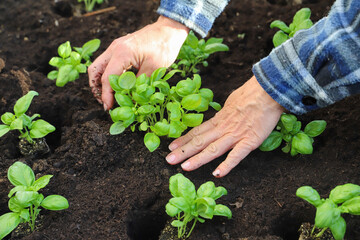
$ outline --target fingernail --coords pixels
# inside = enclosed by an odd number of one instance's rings
[[[170,154],[166,156],[166,161],[169,163],[174,163],[176,156],[174,154],[170,153]]]
[[[105,111],[109,110],[108,109],[107,105],[105,103],[103,104],[104,110]]]
[[[171,143],[168,147],[170,151],[172,151],[176,149],[178,147],[177,144],[173,143]]]
[[[212,173],[214,175],[212,176],[219,177],[220,175],[220,171],[221,170],[217,169]]]
[[[186,162],[181,165],[181,166],[184,170],[189,168],[190,166],[190,162]]]

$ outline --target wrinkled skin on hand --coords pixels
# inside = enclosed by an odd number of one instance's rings
[[[120,75],[128,69],[132,67],[138,69],[138,76],[144,73],[150,76],[154,70],[160,67],[169,67],[175,61],[181,47],[187,36],[189,29],[182,24],[161,15],[156,22],[145,27],[131,34],[119,38],[113,41],[106,51],[99,56],[88,68],[89,84],[96,99],[104,106],[104,110],[108,110],[112,107],[114,102],[113,91],[109,83],[109,75],[113,74]]]
[[[260,146],[275,127],[284,109],[266,93],[257,81],[255,77],[253,77],[239,88],[230,94],[223,107],[214,117],[199,126],[192,129],[185,135],[175,140],[168,147],[172,151],[165,159],[171,164],[177,164],[186,160],[182,165],[183,170],[188,171],[194,170],[231,150],[224,161],[219,165],[213,173],[214,177],[222,177],[226,175],[243,159],[252,151]]]

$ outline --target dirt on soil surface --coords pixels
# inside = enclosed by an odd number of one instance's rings
[[[271,152],[254,151],[224,178],[216,179],[210,173],[225,159],[225,155],[193,172],[183,172],[179,165],[171,166],[165,160],[171,139],[163,138],[159,149],[151,154],[143,144],[143,133],[126,130],[122,135],[112,136],[108,132],[112,122],[109,116],[92,96],[88,83],[87,74],[59,89],[46,75],[53,69],[47,62],[57,54],[57,47],[68,39],[73,46],[80,46],[88,40],[99,38],[102,42],[93,59],[101,54],[114,39],[136,30],[157,19],[158,0],[109,0],[94,10],[115,6],[115,10],[87,17],[73,16],[72,10],[78,3],[74,0],[61,1],[43,0],[1,0],[0,8],[0,114],[11,111],[17,99],[30,90],[36,90],[40,95],[34,99],[28,112],[41,114],[42,118],[55,126],[57,130],[46,137],[52,152],[40,158],[22,157],[17,147],[18,133],[9,133],[0,139],[0,215],[8,212],[8,192],[12,187],[7,179],[7,168],[16,161],[22,161],[32,167],[37,177],[47,174],[54,175],[49,185],[41,192],[45,195],[58,194],[65,196],[71,205],[68,210],[55,212],[42,210],[43,220],[41,229],[20,239],[105,239],[138,240],[157,239],[168,218],[165,212],[165,205],[171,196],[168,189],[168,178],[174,174],[181,172],[198,186],[211,179],[218,186],[224,186],[229,192],[217,201],[229,206],[234,214],[232,220],[218,217],[197,226],[190,239],[202,240],[275,239],[293,240],[298,238],[298,230],[302,222],[314,223],[315,209],[309,204],[294,195],[298,187],[308,185],[317,189],[322,197],[327,197],[331,189],[340,184],[351,183],[360,184],[360,131],[360,96],[354,96],[321,110],[315,111],[299,117],[304,124],[316,119],[325,119],[328,125],[324,133],[315,139],[313,154],[293,157],[278,150]],[[294,13],[302,7],[312,8],[312,20],[317,21],[328,13],[334,0],[306,0],[300,1],[278,0],[232,0],[216,21],[209,35],[215,37],[223,37],[225,42],[230,48],[229,52],[217,53],[209,58],[209,67],[201,69],[203,86],[214,90],[215,100],[223,104],[230,93],[250,78],[252,65],[268,54],[272,48],[272,36],[276,31],[269,28],[269,23],[277,18],[289,23]],[[347,222],[346,240],[360,239],[360,217],[343,215]],[[206,120],[216,113],[210,110],[206,115]],[[9,236],[4,239],[19,239]],[[237,36],[244,33],[243,39]]]

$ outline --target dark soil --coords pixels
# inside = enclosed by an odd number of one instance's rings
[[[0,114],[12,110],[16,100],[29,90],[37,90],[40,95],[34,99],[29,111],[41,114],[42,118],[56,126],[57,130],[46,137],[52,152],[40,158],[22,157],[18,149],[17,133],[9,133],[0,139],[0,215],[9,211],[7,205],[7,194],[11,187],[6,175],[8,167],[16,161],[23,161],[30,165],[38,176],[49,174],[55,175],[44,190],[44,194],[61,194],[69,200],[70,208],[64,211],[53,212],[42,210],[44,216],[42,228],[21,239],[105,239],[138,240],[157,239],[168,218],[164,208],[170,196],[168,189],[168,180],[171,175],[182,171],[180,167],[167,164],[165,160],[170,139],[163,139],[160,148],[151,154],[143,145],[143,133],[127,131],[117,136],[110,136],[109,129],[112,120],[92,96],[85,73],[77,81],[60,88],[45,77],[52,69],[47,62],[56,55],[58,45],[68,40],[76,47],[91,39],[98,38],[103,42],[95,58],[116,38],[136,30],[157,19],[156,9],[159,4],[159,0],[125,0],[109,1],[96,9],[116,6],[116,10],[89,17],[78,17],[72,16],[70,2],[59,4],[49,0],[1,0],[0,5],[0,58],[6,62],[0,73]],[[210,174],[225,157],[221,157],[195,171],[183,173],[198,186],[202,183],[211,180],[227,189],[229,194],[218,200],[222,203],[231,207],[234,217],[230,220],[218,217],[197,226],[190,239],[203,240],[236,239],[277,239],[292,240],[298,238],[298,229],[302,222],[314,222],[315,208],[295,196],[296,188],[307,184],[318,190],[323,197],[327,197],[330,190],[337,185],[347,183],[360,183],[360,131],[360,96],[354,96],[332,106],[299,117],[305,123],[318,118],[329,122],[326,131],[315,139],[314,154],[307,156],[290,157],[279,150],[272,152],[254,151],[227,176],[217,180]],[[334,0],[304,0],[302,5],[293,6],[292,1],[264,0],[233,0],[216,22],[209,35],[216,37],[224,37],[224,42],[230,46],[230,52],[215,54],[209,58],[209,67],[202,71],[203,86],[213,89],[216,101],[223,103],[231,92],[250,78],[252,65],[270,52],[272,48],[271,38],[275,31],[269,29],[270,22],[279,19],[289,22],[296,11],[302,7],[310,7],[313,12],[312,18],[315,22],[326,15]],[[360,239],[360,217],[345,215],[347,224],[346,240]],[[215,113],[211,110],[205,117],[209,118]],[[244,40],[237,37],[241,33],[245,33]],[[77,0],[71,0],[71,4],[76,4]]]

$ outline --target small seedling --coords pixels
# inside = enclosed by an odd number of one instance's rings
[[[271,151],[279,147],[284,139],[287,145],[281,149],[285,153],[290,153],[292,157],[298,154],[312,154],[313,150],[313,138],[321,134],[325,130],[326,126],[326,121],[322,120],[315,120],[311,122],[306,125],[304,131],[301,130],[301,122],[297,120],[296,116],[291,114],[287,114],[283,113],[281,116],[276,128],[261,145],[259,148],[262,151]]]
[[[60,210],[67,209],[69,206],[67,199],[59,195],[50,195],[45,198],[43,194],[38,193],[38,191],[46,186],[49,182],[52,175],[46,175],[39,178],[35,181],[35,176],[33,170],[28,166],[20,162],[15,162],[8,170],[8,179],[15,187],[11,189],[8,195],[9,199],[8,206],[11,212],[5,214],[0,217],[0,240],[10,233],[21,223],[28,223],[32,232],[35,228],[35,221],[41,210],[40,207],[50,210]]]
[[[94,39],[87,42],[81,47],[75,47],[73,52],[69,41],[62,44],[58,47],[58,53],[60,57],[53,57],[49,62],[50,65],[58,69],[50,72],[47,76],[50,80],[56,80],[56,86],[62,87],[69,82],[74,81],[79,78],[79,73],[86,73],[88,67],[91,63],[90,58],[95,51],[99,48],[100,44],[100,39]]]
[[[284,42],[292,37],[298,31],[303,29],[307,29],[314,25],[313,24],[313,23],[310,19],[311,14],[311,10],[308,8],[303,8],[296,12],[296,13],[293,18],[293,22],[288,26],[287,24],[280,20],[276,20],[271,23],[270,28],[275,28],[275,27],[280,29],[281,30],[277,31],[273,37],[273,43],[275,47],[279,46],[280,45]]]
[[[215,216],[224,216],[230,218],[233,216],[231,211],[227,206],[214,202],[219,198],[227,194],[227,190],[223,187],[215,187],[215,184],[211,181],[202,184],[196,192],[194,184],[180,173],[170,177],[169,183],[169,187],[172,197],[166,205],[166,212],[170,217],[174,217],[177,219],[172,221],[171,225],[178,228],[178,238],[183,238],[187,232],[186,237],[189,237],[193,230],[197,222],[204,223],[206,219],[211,219]],[[187,224],[192,221],[194,221],[190,230],[187,230]]]
[[[103,2],[103,0],[78,0],[78,2],[84,2],[85,6],[85,10],[88,12],[92,12],[94,7],[96,3],[98,4],[102,4]]]
[[[49,133],[55,131],[55,127],[49,123],[43,120],[39,119],[34,121],[34,119],[40,117],[40,114],[35,114],[31,116],[31,117],[25,114],[29,107],[31,103],[34,96],[38,96],[38,93],[34,91],[29,91],[28,93],[19,99],[17,101],[14,106],[14,114],[9,112],[4,113],[1,117],[1,121],[5,124],[0,124],[0,138],[11,130],[19,130],[20,134],[19,138],[24,138],[30,143],[34,143],[33,139],[41,138],[45,137]]]
[[[330,193],[329,198],[325,199],[320,199],[320,195],[316,190],[309,186],[303,186],[299,188],[296,192],[296,196],[297,196],[305,200],[311,204],[316,208],[315,224],[311,234],[314,235],[315,227],[321,229],[320,233],[313,237],[320,237],[328,228],[332,231],[333,237],[337,240],[343,240],[346,230],[346,222],[341,215],[343,213],[348,213],[354,215],[360,215],[360,186],[355,184],[347,183],[347,184],[336,186]]]
[[[110,111],[111,118],[114,122],[110,128],[110,134],[114,135],[122,133],[129,125],[133,132],[137,126],[140,131],[146,131],[144,142],[147,148],[152,152],[160,146],[160,140],[159,136],[167,136],[173,138],[180,137],[183,131],[190,127],[194,127],[200,125],[203,120],[203,114],[199,112],[205,112],[210,106],[219,111],[221,107],[218,103],[213,102],[213,92],[207,88],[201,88],[201,79],[199,75],[195,74],[193,78],[179,81],[176,86],[171,87],[167,82],[178,70],[173,70],[166,74],[166,68],[159,68],[152,73],[151,78],[143,74],[138,77],[132,72],[125,72],[120,76],[114,75],[110,75],[109,80],[111,86],[115,93],[115,99],[120,106]]]
[[[203,63],[201,64],[205,67],[209,66],[206,60],[212,53],[223,51],[227,51],[229,50],[228,46],[222,43],[224,39],[220,38],[211,38],[206,41],[206,43],[204,39],[198,39],[191,30],[188,35],[186,40],[180,50],[179,54],[177,58],[177,62],[171,65],[172,68],[180,70],[182,78],[188,76],[194,73],[198,73],[199,69],[196,68],[197,64]]]

